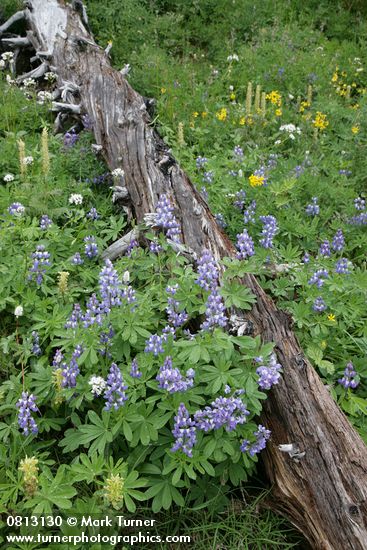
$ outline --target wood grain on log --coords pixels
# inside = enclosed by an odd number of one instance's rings
[[[247,274],[242,281],[257,296],[257,302],[245,318],[253,323],[256,334],[260,334],[263,340],[275,342],[277,356],[284,369],[281,383],[272,389],[264,406],[262,421],[272,432],[272,438],[264,455],[266,472],[273,485],[273,508],[286,516],[302,531],[314,548],[326,550],[367,550],[367,454],[365,445],[336,404],[303,354],[292,330],[289,317],[277,309],[253,276]],[[167,146],[152,127],[144,99],[134,90],[120,73],[112,68],[104,50],[98,47],[80,20],[79,15],[63,2],[55,0],[30,0],[25,14],[29,27],[37,38],[43,53],[48,55],[61,81],[69,81],[78,87],[82,112],[88,113],[92,121],[97,144],[102,146],[106,161],[111,170],[121,166],[125,172],[125,182],[137,222],[142,222],[145,214],[154,211],[159,195],[165,192],[175,206],[177,218],[181,225],[183,243],[199,255],[205,247],[218,259],[234,255],[233,245],[217,225],[206,203],[195,189],[187,176],[171,156]],[[301,459],[280,450],[277,445],[291,443],[298,447]],[[4,24],[0,31],[9,28]],[[170,163],[163,161],[168,156]]]

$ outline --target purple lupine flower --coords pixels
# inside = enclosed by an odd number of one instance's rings
[[[81,256],[79,252],[76,252],[71,260],[74,265],[80,265],[84,264],[84,261]]]
[[[16,217],[20,217],[24,214],[25,210],[25,208],[22,204],[18,202],[14,202],[8,207],[8,211],[11,215]]]
[[[66,322],[64,326],[64,328],[68,329],[73,328],[71,329],[76,329],[78,325],[79,321],[83,319],[83,316],[80,305],[76,302],[73,307],[73,310],[69,318]]]
[[[245,228],[242,233],[237,235],[237,241],[236,246],[238,250],[236,254],[237,259],[244,260],[251,256],[255,255],[254,244],[252,239]]]
[[[104,344],[104,348],[98,350],[101,355],[104,356],[110,357],[110,353],[109,353],[108,349],[111,345],[111,341],[115,334],[115,332],[111,324],[108,331],[102,331],[100,334],[99,340],[101,344]]]
[[[31,256],[33,260],[33,264],[30,269],[30,273],[27,279],[32,280],[35,276],[37,285],[39,286],[42,284],[44,275],[46,272],[46,267],[51,265],[50,259],[50,255],[45,249],[44,245],[38,245],[35,252]]]
[[[361,211],[365,210],[366,206],[366,201],[365,199],[361,197],[356,197],[358,198],[354,199],[354,205],[356,209],[357,210]]]
[[[335,272],[339,274],[348,274],[350,273],[349,266],[352,265],[348,260],[347,258],[342,258],[338,260],[335,265]]]
[[[117,306],[121,305],[122,285],[119,279],[117,272],[114,268],[112,263],[110,259],[106,259],[105,264],[99,274],[99,287],[100,293],[102,300],[103,305],[109,308],[113,306]]]
[[[362,212],[362,213],[356,216],[354,216],[347,222],[353,225],[367,225],[367,212]]]
[[[169,295],[167,300],[168,304],[166,310],[168,317],[168,321],[173,327],[177,328],[183,325],[188,319],[188,313],[184,310],[180,312],[180,305],[178,301],[174,299],[174,297],[178,289],[178,285],[171,287],[167,287],[166,290],[167,294]]]
[[[278,155],[275,153],[271,153],[269,156],[267,164],[267,168],[269,169],[273,169],[277,166],[278,160]]]
[[[234,170],[229,170],[228,172],[228,176],[229,175],[233,177],[237,177],[238,176],[238,172]]]
[[[63,369],[62,372],[63,381],[62,382],[62,387],[66,387],[71,388],[76,386],[76,379],[80,371],[78,365],[77,360],[82,354],[84,350],[82,346],[79,343],[75,348],[72,355],[69,365],[65,363],[62,364]]]
[[[331,253],[329,240],[324,240],[326,241],[323,241],[319,248],[319,255],[326,257],[330,257]]]
[[[94,324],[101,326],[103,321],[103,312],[101,308],[101,305],[97,298],[95,294],[92,295],[88,300],[85,314],[84,314],[82,319],[84,328],[88,328]]]
[[[190,459],[193,455],[192,450],[196,442],[196,431],[195,422],[191,418],[184,404],[182,402],[179,406],[177,414],[174,418],[174,426],[172,433],[175,439],[175,442],[171,449],[172,452],[177,452],[180,448]]]
[[[128,388],[125,384],[120,370],[116,364],[112,362],[107,379],[106,389],[104,394],[104,398],[106,402],[104,409],[108,411],[112,409],[117,410],[124,405],[128,398],[125,392]]]
[[[320,269],[315,272],[309,280],[308,283],[310,285],[314,284],[319,288],[321,288],[325,281],[323,280],[329,276],[328,270],[324,269]]]
[[[195,281],[199,286],[205,290],[210,290],[215,289],[218,285],[219,272],[216,261],[213,256],[209,250],[204,250],[198,262],[198,267],[197,269],[199,277]]]
[[[350,388],[354,389],[358,386],[359,382],[357,378],[356,379],[357,374],[351,361],[346,366],[344,373],[344,376],[340,379],[338,379],[338,383],[345,387],[346,388]]]
[[[172,394],[178,392],[184,392],[188,389],[193,387],[193,380],[195,375],[195,371],[192,368],[187,371],[186,379],[184,379],[179,369],[173,367],[172,363],[172,359],[169,355],[165,359],[164,364],[160,368],[156,379],[158,382],[158,388],[163,389],[167,391]]]
[[[32,354],[39,356],[42,354],[42,351],[39,344],[39,335],[37,331],[32,331],[32,333],[31,333],[33,341],[32,346]]]
[[[225,315],[225,307],[222,296],[219,294],[217,289],[213,289],[209,295],[206,304],[206,309],[205,314],[206,320],[202,323],[200,328],[205,331],[213,329],[218,326],[225,327],[227,323],[227,319]]]
[[[157,226],[165,230],[168,238],[177,243],[181,242],[180,241],[180,236],[181,232],[180,227],[174,215],[174,210],[168,197],[163,193],[160,197],[156,207],[156,211],[155,222]]]
[[[255,222],[256,204],[256,202],[257,201],[253,200],[248,207],[244,212],[244,223],[245,225],[250,222],[253,223]]]
[[[242,211],[244,208],[245,204],[246,194],[245,190],[241,189],[240,191],[236,192],[235,196],[235,200],[233,204],[235,207]]]
[[[277,359],[275,354],[271,354],[268,365],[262,365],[256,369],[256,373],[260,376],[257,382],[260,388],[268,390],[274,385],[278,384],[280,376],[280,369],[282,368],[281,364],[277,363]],[[262,357],[261,360],[262,363]]]
[[[165,336],[160,336],[157,334],[155,334],[150,336],[146,343],[145,349],[145,353],[153,353],[157,357],[160,353],[164,353],[163,345],[162,345],[165,340]]]
[[[352,175],[352,171],[345,169],[340,169],[339,172],[340,175],[346,175],[344,176],[348,177]]]
[[[242,148],[238,145],[237,144],[234,148],[233,153],[234,156],[237,161],[241,161],[243,159],[244,153]]]
[[[64,356],[60,349],[57,349],[55,352],[52,364],[52,366],[54,369],[58,369],[60,366],[63,360]]]
[[[320,296],[315,299],[312,307],[314,311],[318,312],[322,312],[325,311],[325,310],[327,306],[326,306],[325,302],[321,296]]]
[[[131,368],[129,373],[132,378],[140,379],[142,377],[142,373],[139,369],[138,363],[136,358],[134,358],[131,364]]]
[[[135,290],[130,286],[129,285],[125,287],[124,287],[122,291],[122,298],[127,301],[128,304],[133,304],[137,301],[136,296]],[[134,308],[130,309],[133,311]]]
[[[306,251],[302,259],[303,263],[309,263],[310,261],[310,254],[307,252]]]
[[[213,181],[214,176],[214,172],[211,170],[209,171],[205,171],[202,176],[202,181],[208,184],[211,184]]]
[[[38,428],[36,422],[32,416],[31,412],[40,412],[36,404],[36,397],[28,392],[23,391],[21,398],[17,401],[16,406],[19,410],[18,415],[18,426],[22,429],[25,436],[29,435],[30,432],[34,434],[38,433]]]
[[[88,236],[84,238],[85,246],[85,255],[90,259],[91,259],[97,256],[99,252],[97,244],[94,236]]]
[[[332,241],[332,248],[337,252],[339,252],[343,250],[345,243],[343,233],[341,229],[338,229]]]
[[[149,249],[151,253],[157,254],[163,250],[162,246],[161,246],[158,242],[152,241],[150,243]]]
[[[176,328],[170,325],[166,325],[163,329],[162,332],[162,336],[163,334],[164,341],[167,341],[168,336],[171,335],[174,340],[176,337]]]
[[[209,160],[205,157],[198,156],[196,159],[196,165],[197,169],[202,169],[208,161]]]
[[[40,219],[40,221],[39,226],[41,230],[46,230],[50,227],[51,227],[53,223],[51,219],[47,216],[49,215],[42,215]]]
[[[312,197],[312,203],[311,203],[307,205],[305,210],[307,215],[311,216],[315,216],[319,214],[320,210],[320,208],[318,204],[318,198],[316,197]]]
[[[262,185],[265,186],[269,185],[268,184],[268,176],[266,167],[263,164],[260,168],[254,171],[253,175],[263,178],[264,178],[263,181]]]
[[[263,248],[268,249],[273,247],[273,239],[278,231],[277,221],[274,216],[269,215],[267,216],[260,216],[260,220],[263,224],[261,235],[263,237],[259,240],[260,244]]]
[[[217,213],[213,215],[218,225],[223,229],[225,229],[227,226],[227,224],[224,217],[222,213]]]
[[[79,138],[78,133],[77,135],[74,129],[69,130],[71,131],[65,133],[64,136],[63,143],[65,148],[71,148],[75,145]]]
[[[87,214],[87,218],[94,221],[98,219],[100,217],[96,209],[96,208],[93,207]]]
[[[296,165],[293,169],[292,173],[294,176],[294,177],[298,178],[304,173],[305,169],[306,168],[302,165]]]
[[[131,257],[132,252],[134,249],[139,247],[139,243],[136,239],[132,239],[129,243],[126,249],[126,251],[125,253],[127,257]]]
[[[84,114],[81,118],[82,122],[83,125],[85,130],[92,130],[93,128],[93,121],[88,114]]]
[[[266,447],[266,442],[270,437],[271,431],[266,429],[263,425],[258,425],[258,429],[253,434],[256,438],[255,442],[251,444],[248,440],[243,440],[240,449],[243,453],[248,451],[251,457],[257,454]]]
[[[197,428],[207,432],[213,429],[216,430],[222,427],[225,427],[226,431],[233,431],[238,425],[246,422],[246,418],[250,413],[243,402],[236,392],[232,397],[218,397],[212,402],[210,406],[206,406],[205,409],[196,411],[194,415],[195,424]]]

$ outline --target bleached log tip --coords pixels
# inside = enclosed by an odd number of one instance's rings
[[[80,105],[74,104],[57,102],[53,102],[52,105],[52,111],[56,112],[69,113],[77,115],[81,115],[81,109]]]
[[[25,19],[26,15],[26,14],[25,10],[21,10],[12,15],[4,24],[0,26],[0,36],[10,28],[13,24],[17,22]]]

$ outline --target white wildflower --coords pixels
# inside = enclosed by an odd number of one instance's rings
[[[30,165],[32,164],[34,160],[32,156],[26,156],[23,161],[25,165]]]
[[[19,305],[15,308],[14,313],[15,317],[19,317],[23,315],[23,307],[20,305]]]
[[[2,60],[6,61],[4,62],[9,62],[13,61],[14,57],[14,53],[10,51],[6,51],[8,52],[4,52],[1,56]]]
[[[128,284],[130,280],[130,275],[129,271],[125,271],[123,275],[123,282],[126,284]]]
[[[276,145],[280,145],[281,144],[281,140],[279,139],[277,140],[276,140],[274,144]]]
[[[69,202],[70,204],[81,205],[83,202],[83,196],[80,194],[71,194],[69,198]]]
[[[106,382],[102,377],[93,375],[90,379],[88,383],[91,387],[91,391],[96,397],[100,396],[105,389],[106,387]]]
[[[228,56],[227,59],[228,62],[237,61],[238,63],[239,59],[239,58],[237,54],[232,54]]]
[[[13,181],[15,177],[14,176],[13,174],[9,173],[7,174],[3,177],[3,179],[5,182],[9,182]]]
[[[111,173],[113,177],[124,177],[124,170],[120,168],[115,168]]]
[[[23,86],[26,88],[31,88],[35,86],[36,82],[33,78],[25,78],[23,81]]]
[[[280,126],[279,130],[282,131],[284,131],[290,134],[295,134],[293,133],[300,134],[301,134],[301,129],[293,124],[287,124]],[[291,139],[294,139],[294,135],[293,138]]]
[[[47,101],[51,101],[53,98],[52,93],[51,93],[47,91],[39,91],[37,95],[37,103],[42,104]]]
[[[57,80],[57,74],[51,71],[49,71],[45,73],[44,78],[47,81],[52,83],[53,82]]]
[[[6,80],[9,85],[11,85],[15,83],[15,80],[11,78],[11,76],[7,74],[6,76]]]

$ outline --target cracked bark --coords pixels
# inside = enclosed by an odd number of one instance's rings
[[[253,323],[255,334],[260,334],[264,342],[275,341],[277,357],[285,369],[280,384],[272,389],[264,406],[262,421],[272,432],[272,438],[263,456],[268,479],[273,485],[271,506],[274,510],[283,514],[300,529],[316,550],[367,550],[367,454],[365,445],[331,397],[312,367],[305,358],[292,330],[289,316],[277,309],[252,275],[243,277],[243,283],[257,296],[257,302],[245,318]],[[141,223],[145,214],[154,211],[159,195],[166,192],[176,209],[176,215],[181,224],[183,243],[190,249],[199,254],[207,247],[217,259],[234,255],[233,246],[217,225],[207,205],[194,188],[187,176],[172,157],[166,145],[152,126],[144,98],[131,88],[120,72],[113,69],[103,49],[96,45],[75,11],[62,0],[30,0],[26,10],[14,18],[13,23],[25,15],[28,28],[32,30],[40,63],[46,58],[59,74],[59,85],[68,81],[78,87],[81,112],[88,114],[92,120],[96,143],[101,146],[109,168],[123,167],[125,174],[125,183],[131,198],[131,206],[137,221]],[[278,450],[278,444],[294,443],[307,454],[298,461]],[[0,29],[0,36],[11,26],[6,23]]]

